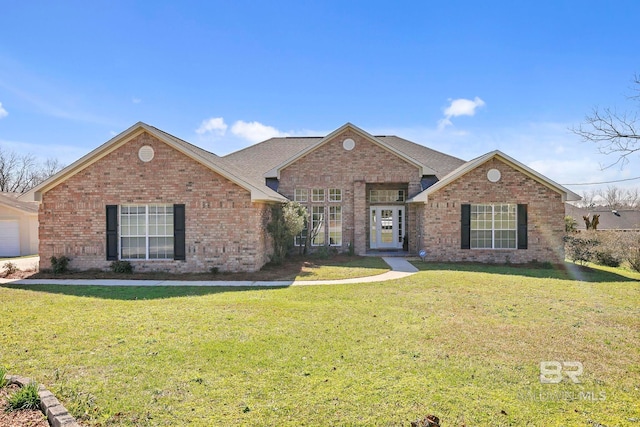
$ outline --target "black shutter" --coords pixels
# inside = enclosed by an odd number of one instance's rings
[[[471,204],[462,204],[461,207],[461,249],[470,249],[470,241],[471,219]]]
[[[517,249],[528,249],[527,223],[527,204],[518,204],[517,209]]]
[[[173,206],[174,212],[174,260],[186,260],[185,239],[185,204],[176,204]]]
[[[118,205],[106,205],[106,261],[113,261],[118,260]]]

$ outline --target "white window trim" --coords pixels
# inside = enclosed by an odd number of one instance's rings
[[[311,194],[311,202],[314,203],[322,203],[324,202],[326,197],[325,190],[325,189],[321,188],[323,189],[314,188],[316,189],[312,189]],[[322,199],[316,199],[315,196],[316,196],[315,192],[322,192]]]
[[[150,262],[173,260],[173,256],[169,258],[149,258],[149,241],[150,237],[169,237],[169,235],[161,236],[150,236],[149,227],[149,208],[151,205],[160,206],[171,206],[168,204],[125,204],[123,205],[118,205],[118,234],[117,238],[118,244],[118,259],[124,261],[152,261]],[[145,258],[124,258],[122,255],[122,207],[140,207],[145,206]],[[170,236],[175,239],[175,229],[173,234]],[[126,237],[141,237],[139,236],[123,236]]]
[[[470,250],[504,250],[508,251],[517,250],[518,246],[518,211],[517,204],[511,203],[476,203],[471,205],[471,210],[475,206],[491,206],[491,229],[474,229],[471,225],[469,229],[471,235],[474,231],[491,231],[491,247],[473,247],[473,240],[470,236]],[[508,228],[495,229],[495,207],[504,205],[511,206],[515,206],[515,228],[512,229]],[[495,244],[496,235],[496,231],[515,231],[514,247],[503,247],[497,248]]]
[[[304,203],[308,202],[308,190],[306,189],[294,189],[294,201]],[[298,192],[303,192],[304,196],[304,199],[298,197]]]
[[[332,203],[337,203],[342,202],[342,189],[338,188],[332,188],[328,189],[328,201]],[[335,192],[333,198],[332,195],[332,191]],[[335,198],[336,194],[339,197]]]
[[[343,221],[342,216],[342,205],[333,205],[329,206],[329,210],[327,218],[327,230],[329,241],[329,246],[339,247],[342,246],[343,234],[343,229],[342,225]],[[331,223],[332,219],[331,218],[332,213],[331,210],[336,208],[340,208],[340,215],[339,226],[335,228],[340,230],[340,242],[331,244],[331,234],[332,230]]]

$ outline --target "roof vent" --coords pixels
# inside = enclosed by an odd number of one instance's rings
[[[152,147],[150,146],[144,145],[146,146],[143,146],[139,149],[138,156],[141,161],[146,163],[151,161],[154,157],[154,151]]]
[[[352,151],[355,146],[355,141],[353,140],[354,139],[348,138],[343,141],[343,148],[348,151]]]

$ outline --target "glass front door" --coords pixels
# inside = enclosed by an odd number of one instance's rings
[[[402,249],[403,245],[404,227],[404,206],[372,206],[370,209],[370,248],[375,249]]]

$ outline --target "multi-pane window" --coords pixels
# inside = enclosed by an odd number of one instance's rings
[[[342,193],[341,189],[329,189],[329,202],[341,202],[342,200]]]
[[[516,249],[517,223],[517,204],[483,204],[481,205],[471,205],[471,212],[470,244],[471,248],[508,249]]]
[[[369,201],[372,203],[380,203],[401,202],[405,201],[405,190],[370,190],[369,195]]]
[[[325,244],[325,215],[324,206],[312,206],[311,223],[311,228],[315,235],[311,242],[312,246],[321,246]]]
[[[294,201],[299,202],[307,202],[308,200],[308,190],[306,189],[295,189],[294,196]]]
[[[312,189],[312,196],[311,201],[314,202],[324,202],[325,198],[325,190],[323,189]]]
[[[329,206],[328,230],[329,232],[329,242],[331,246],[342,246],[342,217],[341,206]]]
[[[308,232],[308,220],[307,222],[308,215],[308,211],[306,207],[304,207],[305,211],[305,221],[303,230],[297,235],[295,236],[294,243],[295,246],[305,246]]]
[[[174,232],[173,205],[122,205],[120,209],[120,247],[121,259],[173,259],[174,243]]]

